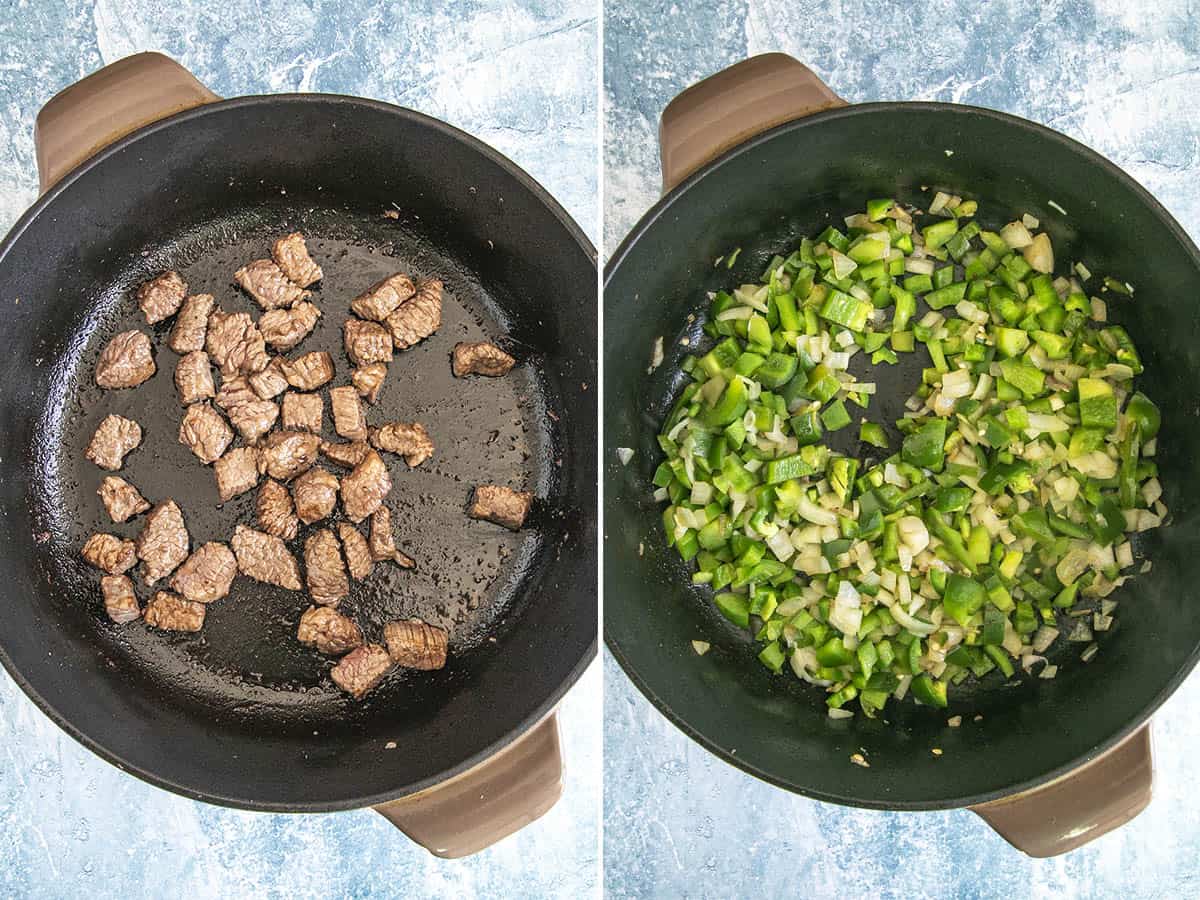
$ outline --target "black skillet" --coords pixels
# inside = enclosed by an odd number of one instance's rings
[[[1134,817],[1150,799],[1151,768],[1147,719],[1190,672],[1200,647],[1198,515],[1200,439],[1195,386],[1200,380],[1200,254],[1171,216],[1127,175],[1086,147],[1039,125],[993,111],[939,103],[876,103],[848,106],[797,61],[776,53],[746,61],[686,91],[665,110],[661,133],[666,194],[617,249],[605,272],[605,640],[628,676],[669,719],[715,754],[764,780],[820,800],[899,811],[971,806],[1010,841],[1032,855],[1060,854]],[[661,457],[654,437],[681,384],[678,363],[697,348],[708,292],[757,279],[773,254],[876,196],[926,206],[937,188],[979,200],[986,228],[1028,211],[1048,228],[1060,261],[1083,261],[1092,272],[1114,275],[1137,286],[1134,300],[1109,302],[1110,316],[1128,326],[1147,363],[1142,388],[1162,405],[1164,427],[1157,460],[1173,522],[1147,535],[1143,548],[1155,568],[1119,592],[1118,626],[1101,637],[1099,656],[1085,666],[1069,648],[1057,679],[1004,686],[999,681],[958,697],[947,714],[909,704],[889,707],[890,725],[866,719],[829,720],[819,691],[791,677],[772,676],[754,660],[752,642],[716,614],[706,592],[691,587],[687,569],[665,543],[650,480]],[[881,385],[872,419],[894,420],[915,383],[912,369],[880,367],[869,379]],[[665,337],[666,361],[648,377],[645,362],[657,337]],[[712,261],[742,247],[732,272]],[[615,461],[620,445],[638,451],[627,468]],[[712,651],[700,658],[691,648],[693,638],[712,642]],[[850,764],[851,754],[864,752],[871,768]],[[960,728],[946,726],[955,713],[963,717]]]
[[[329,95],[263,96],[221,101],[165,56],[142,54],[111,66],[58,95],[38,116],[38,155],[44,193],[0,245],[0,296],[6,340],[0,363],[0,475],[6,542],[0,553],[0,660],[29,696],[67,732],[108,760],[159,786],[202,800],[265,811],[322,811],[373,805],[434,852],[453,857],[478,850],[549,809],[559,794],[561,767],[553,709],[595,652],[595,251],[564,211],[525,173],[482,143],[442,123],[386,103]],[[396,671],[362,703],[340,694],[326,676],[330,663],[293,640],[303,596],[240,578],[197,636],[108,623],[98,600],[98,575],[81,562],[78,548],[93,529],[135,536],[141,520],[114,527],[95,494],[102,472],[81,457],[98,419],[113,411],[139,420],[147,436],[121,472],[153,502],[171,496],[183,507],[193,543],[227,539],[236,521],[252,521],[253,492],[219,507],[213,478],[176,439],[180,410],[171,379],[176,358],[163,341],[169,322],[156,327],[158,373],[136,390],[99,392],[91,379],[96,356],[113,333],[144,325],[131,293],[142,280],[165,269],[179,269],[193,292],[212,292],[226,309],[255,310],[231,283],[232,272],[290,230],[301,230],[326,275],[314,295],[325,316],[296,352],[326,348],[335,354],[335,384],[349,382],[339,329],[355,293],[397,269],[445,280],[443,326],[433,337],[395,359],[372,421],[421,420],[438,445],[434,458],[415,471],[390,458],[394,489],[388,500],[399,542],[419,563],[413,573],[383,565],[344,602],[372,640],[390,618],[417,616],[451,630],[450,661],[440,672]],[[517,535],[463,515],[471,486],[484,481],[526,487],[538,497],[526,528]],[[454,379],[448,357],[454,342],[488,337],[507,345],[522,362],[506,379]]]

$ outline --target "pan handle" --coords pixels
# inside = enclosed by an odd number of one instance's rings
[[[1018,795],[970,807],[1012,846],[1032,857],[1045,858],[1069,852],[1132,820],[1149,804],[1152,795],[1153,765],[1150,728],[1147,724],[1113,748],[1078,769],[1046,785]]]
[[[410,838],[438,857],[460,858],[482,851],[545,814],[558,800],[562,791],[562,762],[556,714],[552,714],[495,756],[464,773],[418,793],[373,807]]]
[[[147,52],[124,58],[105,67],[60,91],[43,106],[37,116],[34,135],[41,194],[45,192],[69,172],[109,144],[141,127],[171,115],[221,98],[202,84],[186,69],[165,55]]]
[[[725,151],[775,126],[847,104],[805,65],[784,53],[768,53],[749,58],[717,73],[686,89],[668,104],[661,117],[659,139],[664,193],[668,192],[692,173]]]

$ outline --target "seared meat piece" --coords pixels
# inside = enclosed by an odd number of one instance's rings
[[[348,519],[356,523],[370,515],[380,506],[384,497],[390,492],[392,485],[388,471],[379,454],[372,450],[367,453],[359,464],[346,476],[342,479],[341,488],[343,508]]]
[[[196,294],[186,298],[168,338],[168,346],[177,353],[184,354],[204,349],[209,317],[215,305],[214,297],[209,294]]]
[[[323,271],[311,258],[308,252],[304,237],[297,231],[275,241],[271,251],[272,258],[288,279],[301,288],[307,287],[323,278]]]
[[[411,298],[416,290],[410,277],[403,273],[397,273],[381,281],[369,288],[351,302],[351,308],[355,314],[365,319],[381,322],[400,305]]]
[[[515,491],[505,486],[491,485],[475,486],[473,500],[468,512],[469,517],[490,521],[515,531],[521,528],[532,503],[533,493]]]
[[[446,661],[448,634],[444,629],[429,625],[417,619],[388,622],[384,628],[384,636],[390,658],[399,666],[422,670],[434,670],[443,668]]]
[[[360,441],[345,443],[323,441],[320,448],[323,455],[335,463],[347,467],[353,467],[359,464],[370,450],[370,445],[365,441]]]
[[[369,576],[373,567],[374,561],[367,541],[356,527],[346,522],[339,522],[338,527],[338,534],[342,544],[343,550],[350,576],[355,580],[362,580]]]
[[[325,528],[312,533],[305,541],[304,552],[307,586],[314,602],[320,605],[336,606],[341,599],[349,593],[349,584],[338,541],[331,530]]]
[[[123,522],[136,515],[149,509],[150,505],[133,485],[118,476],[106,476],[97,492],[101,498],[111,519],[118,523]]]
[[[392,662],[385,648],[376,644],[364,644],[349,653],[330,671],[330,675],[335,684],[356,699],[361,699],[378,684],[392,667]]]
[[[310,606],[301,616],[297,632],[297,639],[303,644],[315,647],[319,652],[330,655],[341,655],[361,645],[363,641],[360,629],[351,619],[328,606]]]
[[[207,402],[195,403],[188,407],[182,419],[179,431],[179,442],[189,447],[196,456],[206,465],[220,458],[234,438],[233,431],[222,416]]]
[[[168,271],[142,284],[137,291],[137,300],[148,324],[152,325],[168,318],[178,311],[187,293],[187,284],[177,272]]]
[[[258,326],[266,343],[270,345],[277,351],[284,352],[291,350],[310,334],[321,314],[318,308],[309,302],[301,302],[291,309],[277,309],[266,312],[259,319]]]
[[[257,484],[259,477],[259,451],[252,447],[238,447],[230,450],[214,463],[214,472],[221,501],[225,502],[251,489]]]
[[[110,414],[101,421],[94,434],[85,453],[85,457],[101,468],[111,471],[122,469],[124,457],[141,443],[142,430],[136,421],[116,415]]]
[[[316,459],[321,441],[317,435],[292,431],[279,431],[269,435],[260,449],[259,462],[260,471],[280,481],[287,481],[309,468]]]
[[[238,524],[230,543],[237,559],[238,567],[241,573],[255,580],[293,590],[300,590],[302,586],[298,563],[280,538]]]
[[[294,360],[283,360],[281,364],[282,373],[292,387],[305,391],[311,391],[327,383],[334,376],[334,365],[329,352],[315,351],[304,354]]]
[[[360,395],[372,404],[376,402],[383,385],[388,369],[386,363],[373,363],[354,370],[351,377],[353,385]]]
[[[330,400],[335,428],[338,435],[353,441],[364,441],[368,435],[367,425],[362,410],[360,398],[355,388],[351,386],[341,386],[330,390]]]
[[[215,388],[209,355],[204,350],[197,350],[188,353],[179,359],[175,367],[174,379],[181,403],[186,406],[215,396]]]
[[[106,389],[132,388],[142,383],[155,374],[156,368],[152,353],[150,338],[141,331],[133,330],[119,333],[109,342],[101,353],[96,365],[95,378],[97,385]]]
[[[101,587],[106,611],[113,623],[126,624],[140,618],[141,612],[131,579],[124,575],[106,575],[101,578]]]
[[[434,333],[441,324],[442,282],[436,279],[428,279],[420,284],[414,296],[397,307],[386,319],[386,323],[396,348],[402,350],[407,349]]]
[[[209,316],[206,338],[206,348],[213,361],[220,369],[222,375],[227,377],[240,373],[249,374],[262,371],[270,362],[262,335],[250,315],[244,312],[228,313],[217,307]]]
[[[292,492],[297,517],[306,524],[311,524],[327,517],[332,513],[336,505],[339,485],[338,479],[322,467],[313,466],[294,480],[292,484]]]
[[[188,556],[190,539],[180,508],[173,500],[168,499],[155,506],[148,515],[144,527],[136,540],[137,556],[143,562],[142,573],[148,586],[171,574]]]
[[[379,561],[392,560],[403,568],[415,568],[414,560],[402,552],[398,550],[394,542],[394,537],[390,517],[390,511],[386,506],[382,506],[371,515],[370,528],[369,548],[373,559]]]
[[[268,534],[287,540],[293,540],[297,535],[300,524],[295,512],[291,496],[287,488],[278,482],[268,478],[259,491],[256,502],[256,509],[259,526]]]
[[[243,404],[254,402],[260,399],[253,389],[245,375],[235,374],[223,378],[219,389],[215,397],[215,403],[227,412]]]
[[[272,401],[255,399],[254,401],[237,405],[228,410],[229,419],[247,444],[254,444],[273,427],[279,416],[279,406]]]
[[[299,393],[289,392],[284,395],[282,402],[282,428],[289,430],[302,430],[319,433],[322,427],[324,401],[322,395],[315,393]]]
[[[393,422],[373,430],[370,436],[371,444],[378,449],[403,455],[407,464],[415,468],[431,457],[434,450],[434,445],[428,433],[420,423],[411,423]]]
[[[292,306],[306,296],[307,292],[291,282],[280,267],[273,260],[263,259],[252,262],[238,270],[234,276],[235,281],[265,310]]]
[[[282,357],[273,357],[267,367],[260,372],[250,375],[248,379],[250,386],[260,399],[266,400],[273,399],[288,388],[288,383],[282,372]]]
[[[237,559],[225,543],[210,542],[203,545],[191,554],[175,572],[170,583],[172,589],[191,601],[201,603],[209,603],[223,598],[228,595],[233,579],[237,572]]]
[[[391,361],[393,354],[392,340],[388,330],[378,323],[349,317],[344,324],[344,344],[347,355],[356,367],[374,363]]]
[[[516,363],[516,359],[494,344],[487,342],[463,342],[455,345],[453,349],[452,368],[455,377],[464,377],[471,374],[497,377],[506,375]]]
[[[137,558],[135,543],[107,533],[93,533],[83,546],[81,554],[87,563],[112,575],[122,574],[136,564]]]
[[[206,606],[202,603],[190,601],[170,592],[158,590],[147,603],[144,613],[145,624],[164,630],[187,632],[196,632],[202,629],[206,613]]]

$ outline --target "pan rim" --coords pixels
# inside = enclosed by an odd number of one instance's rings
[[[28,699],[60,729],[99,758],[153,786],[195,800],[229,808],[276,813],[312,813],[335,812],[372,807],[435,787],[484,763],[515,742],[554,711],[598,654],[598,637],[594,630],[582,653],[563,679],[522,719],[492,743],[440,773],[391,790],[322,801],[285,802],[243,797],[183,784],[128,761],[80,729],[41,694],[15,665],[0,640],[0,664]],[[254,105],[321,104],[358,107],[404,118],[461,142],[515,179],[550,212],[596,269],[599,263],[596,248],[583,230],[564,208],[537,180],[506,156],[473,135],[432,116],[385,101],[332,93],[282,93],[242,96],[215,101],[162,118],[121,137],[79,164],[41,195],[17,219],[0,242],[0,262],[4,261],[33,222],[79,179],[115,155],[148,136],[206,116]]]
[[[619,268],[645,233],[657,224],[692,187],[735,158],[781,136],[829,122],[897,109],[988,118],[1056,143],[1077,154],[1126,186],[1179,242],[1200,272],[1200,250],[1173,216],[1147,189],[1121,168],[1085,144],[1037,122],[997,110],[963,104],[928,101],[878,101],[841,106],[778,125],[731,148],[703,165],[664,195],[642,215],[605,264],[603,281],[604,297]],[[971,794],[948,792],[943,796],[928,799],[891,801],[855,796],[849,793],[800,785],[785,777],[760,768],[736,753],[731,753],[693,727],[654,690],[606,627],[604,643],[626,676],[649,702],[672,724],[719,759],[771,785],[815,800],[864,809],[911,812],[966,808],[1021,794],[1062,778],[1117,746],[1139,730],[1180,686],[1200,661],[1200,642],[1193,649],[1188,658],[1139,713],[1101,741],[1085,749],[1064,764],[1008,786]]]

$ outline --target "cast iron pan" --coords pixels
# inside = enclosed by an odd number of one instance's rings
[[[0,481],[7,539],[0,555],[4,617],[0,659],[37,704],[86,746],[153,783],[202,800],[256,809],[317,811],[376,804],[444,782],[496,754],[549,714],[595,652],[595,260],[588,241],[549,196],[513,164],[469,136],[417,113],[372,101],[333,95],[250,97],[196,106],[118,140],[66,175],[17,223],[0,249],[0,300],[8,339],[0,364]],[[442,326],[434,336],[394,359],[378,406],[367,407],[368,421],[420,420],[435,438],[436,455],[415,471],[389,457],[394,488],[388,500],[398,541],[419,564],[414,572],[383,564],[342,603],[374,641],[392,618],[415,616],[450,629],[450,661],[439,673],[396,670],[363,703],[348,699],[326,677],[331,662],[293,640],[305,596],[238,577],[230,597],[210,606],[202,632],[183,636],[108,622],[98,595],[98,574],[78,557],[82,541],[95,529],[135,537],[143,522],[112,525],[95,492],[104,473],[81,456],[98,421],[111,411],[139,420],[146,438],[120,472],[154,502],[172,496],[183,509],[193,544],[228,539],[236,521],[253,524],[254,491],[220,505],[213,476],[176,440],[181,409],[172,381],[177,356],[164,344],[170,321],[154,327],[158,372],[137,390],[100,391],[91,377],[98,352],[116,331],[147,327],[132,296],[139,282],[167,268],[180,271],[193,293],[208,292],[227,310],[259,311],[230,281],[236,267],[267,254],[271,239],[299,229],[326,275],[313,296],[324,314],[315,332],[289,355],[324,348],[335,355],[334,385],[350,383],[340,330],[354,295],[395,270],[440,277],[446,284]],[[105,71],[61,102],[111,105],[174,78],[212,99],[190,76],[162,57],[145,54]],[[465,517],[470,486],[488,481],[533,490],[537,499],[527,527],[518,534]],[[521,362],[507,378],[453,379],[448,356],[455,342],[488,338],[504,343]],[[552,718],[539,732],[547,785],[523,788],[547,807],[558,791],[557,739]],[[38,123],[43,177],[56,166],[62,111],[51,105]],[[471,850],[439,835],[434,850],[451,854]],[[181,103],[157,96],[155,113]],[[335,438],[327,402],[324,436]]]
[[[670,192],[640,221],[607,266],[605,292],[605,638],[624,671],[665,715],[714,753],[762,779],[818,799],[873,808],[911,810],[975,806],[1007,838],[1036,856],[1063,852],[1134,816],[1149,800],[1149,742],[1143,723],[1190,671],[1200,646],[1198,511],[1200,436],[1195,385],[1200,379],[1200,255],[1171,216],[1128,176],[1089,149],[1044,127],[993,111],[939,103],[873,103],[847,107],[796,60],[775,54],[745,62],[684,93],[663,115],[664,176]],[[980,200],[983,226],[995,228],[1026,211],[1039,218],[1052,237],[1057,257],[1135,284],[1133,301],[1109,300],[1110,317],[1128,326],[1147,363],[1142,388],[1162,406],[1164,424],[1158,461],[1173,522],[1145,536],[1142,549],[1155,568],[1118,593],[1118,625],[1100,638],[1100,654],[1088,665],[1078,662],[1079,645],[1066,645],[1058,679],[1005,685],[997,678],[956,696],[948,713],[894,702],[883,721],[827,719],[822,692],[790,676],[773,676],[755,661],[752,641],[716,614],[708,590],[691,587],[687,568],[666,545],[650,479],[661,457],[654,436],[682,383],[677,366],[701,339],[707,292],[756,280],[773,254],[878,196],[926,206],[937,188]],[[912,367],[879,367],[870,379],[881,385],[870,418],[891,423],[920,375]],[[650,376],[645,364],[656,336],[665,337],[666,361]],[[712,263],[736,247],[743,248],[732,272]],[[618,445],[638,451],[628,468],[614,462]],[[693,638],[712,642],[704,658],[692,652]],[[855,752],[865,752],[870,769],[849,763]],[[962,714],[962,727],[948,728],[947,717]]]

